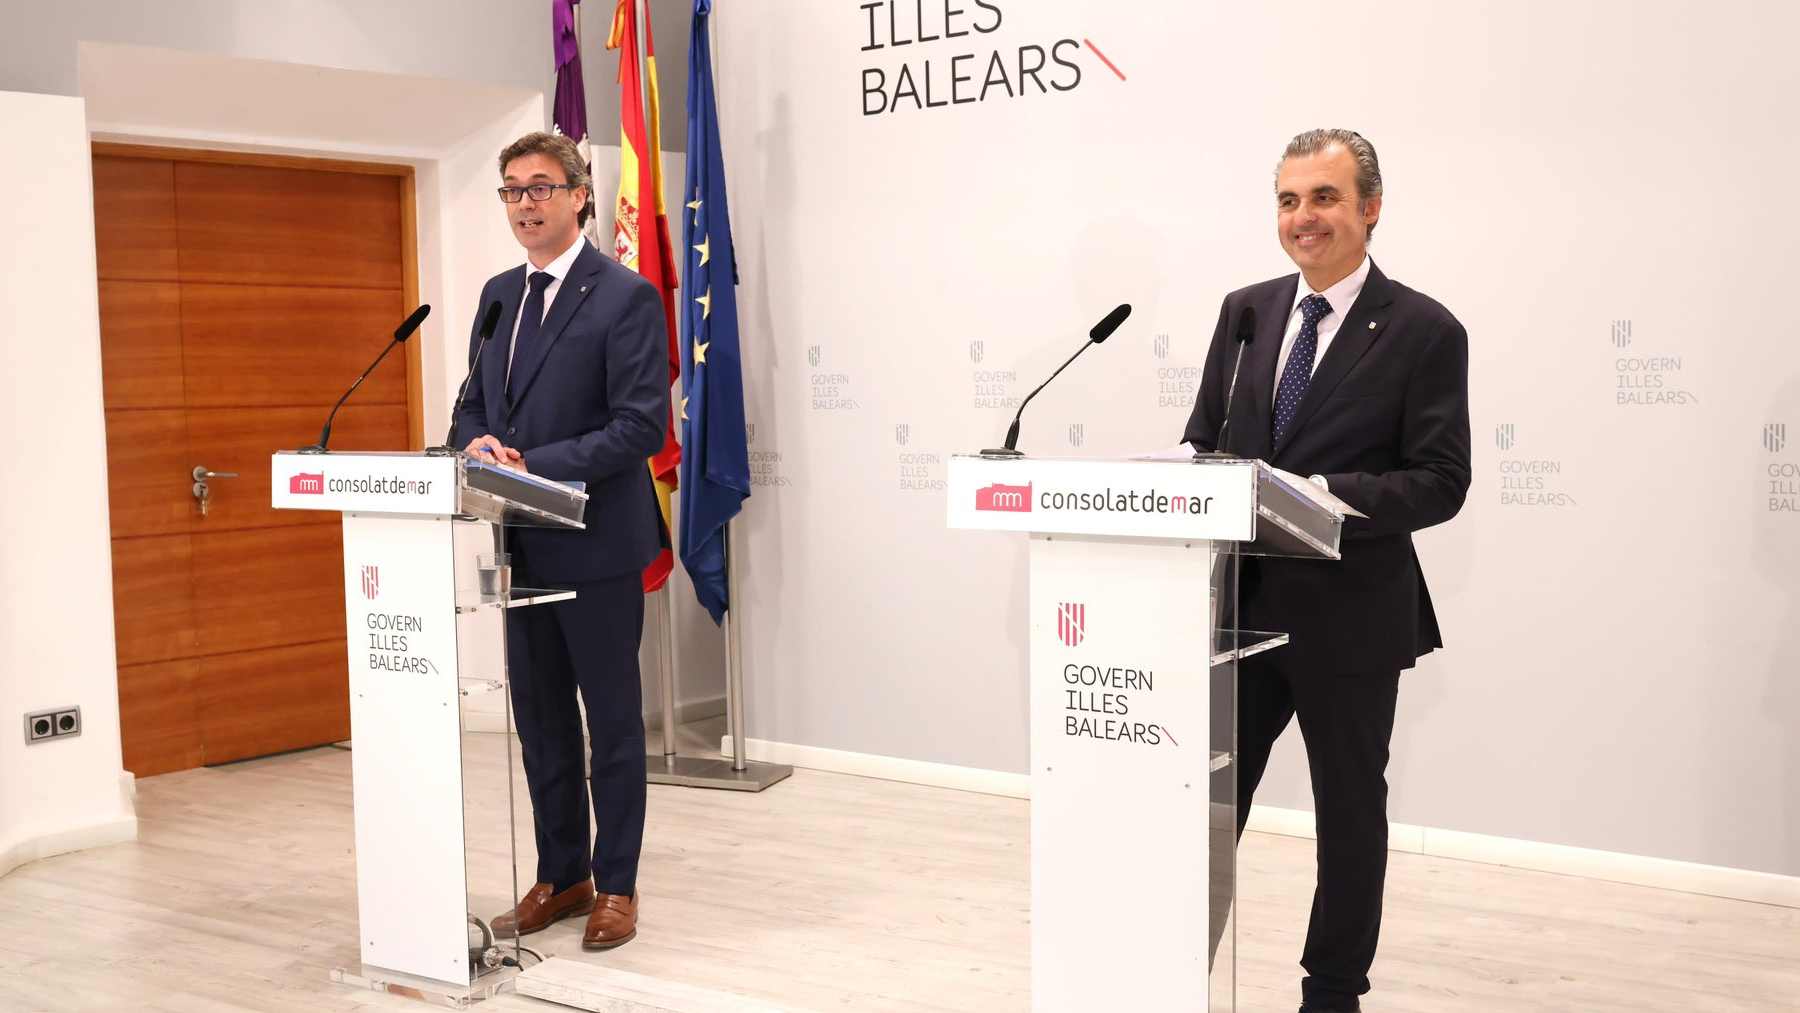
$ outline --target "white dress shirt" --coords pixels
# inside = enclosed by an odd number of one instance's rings
[[[1365,255],[1359,266],[1350,274],[1320,294],[1330,303],[1331,312],[1321,319],[1318,325],[1317,345],[1313,361],[1314,373],[1324,357],[1331,342],[1364,286],[1370,270],[1371,260]],[[1279,354],[1276,373],[1277,383],[1284,374],[1289,357],[1303,323],[1303,317],[1299,308],[1302,300],[1313,293],[1302,275],[1299,281]]]
[[[585,236],[580,234],[571,246],[548,265],[541,270],[551,275],[552,280],[544,292],[544,313],[546,317],[549,309],[553,303],[562,281],[568,274],[586,242]],[[530,294],[529,276],[540,270],[531,264],[528,259],[526,266],[526,279],[518,313],[516,314],[509,345],[507,377],[509,382],[519,323],[523,316],[525,300]]]
[[[1366,254],[1359,266],[1350,274],[1320,294],[1329,302],[1331,311],[1318,322],[1317,344],[1313,361],[1313,373],[1323,359],[1331,341],[1341,327],[1342,323],[1364,286],[1372,264]],[[1284,374],[1289,357],[1304,321],[1299,304],[1309,295],[1314,294],[1302,275],[1299,281],[1279,354],[1276,373],[1277,381]],[[1309,478],[1321,487],[1329,490],[1328,481],[1321,475],[1314,474]]]

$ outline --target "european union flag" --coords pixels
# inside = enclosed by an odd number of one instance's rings
[[[683,232],[686,261],[687,306],[682,323],[682,455],[680,479],[679,553],[702,604],[718,623],[728,607],[725,525],[740,512],[742,501],[751,494],[735,289],[737,277],[729,220],[708,36],[711,0],[696,0],[689,55],[686,209]]]

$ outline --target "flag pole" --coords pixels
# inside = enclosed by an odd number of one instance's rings
[[[676,692],[677,644],[672,593],[673,569],[656,593],[663,637],[659,666],[659,684],[662,714],[662,748],[666,767],[677,755],[677,696]],[[669,534],[672,552],[678,525],[676,495],[671,494],[669,505]],[[645,91],[649,86],[648,74],[650,70],[646,54],[644,74],[640,76],[639,103],[645,103]],[[649,0],[634,0],[636,7],[635,13],[641,20],[647,20],[646,9]],[[679,404],[679,383],[672,383],[673,395]]]
[[[739,616],[743,601],[739,569],[741,545],[736,520],[725,524],[725,550],[728,604],[724,617],[726,643],[727,721],[733,747],[732,771],[747,772],[742,665],[742,623]]]
[[[675,662],[674,657],[676,642],[674,631],[672,601],[667,583],[653,595],[659,625],[664,635],[659,655],[658,677],[660,692],[662,753],[665,762],[677,756],[676,725]]]
[[[727,721],[732,747],[732,758],[728,761],[730,777],[744,790],[759,791],[790,776],[793,770],[791,765],[747,760],[742,643],[744,624],[741,569],[745,561],[738,521],[734,519],[724,524],[725,552],[728,604],[723,619],[727,658]]]

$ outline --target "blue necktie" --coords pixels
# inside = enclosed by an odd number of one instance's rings
[[[1293,420],[1297,409],[1310,383],[1318,342],[1318,323],[1332,311],[1328,299],[1315,293],[1305,297],[1299,305],[1302,316],[1302,324],[1277,387],[1273,423],[1273,440],[1275,446],[1279,446]]]
[[[508,377],[507,390],[510,396],[512,389],[511,381],[530,360],[536,348],[543,320],[545,304],[544,293],[555,278],[546,272],[538,271],[532,273],[528,280],[529,292],[525,300],[514,343]]]

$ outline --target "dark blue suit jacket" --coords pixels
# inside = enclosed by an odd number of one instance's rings
[[[1184,440],[1206,451],[1216,447],[1236,350],[1237,323],[1246,306],[1256,313],[1255,337],[1245,351],[1223,449],[1306,476],[1324,475],[1333,494],[1369,516],[1346,519],[1339,561],[1247,557],[1241,570],[1240,607],[1243,628],[1291,633],[1284,657],[1313,670],[1351,675],[1411,668],[1416,658],[1443,644],[1438,624],[1410,533],[1446,521],[1459,512],[1472,479],[1467,379],[1469,343],[1465,329],[1440,303],[1388,278],[1372,263],[1367,281],[1319,363],[1280,445],[1272,442],[1272,420],[1279,351],[1298,287],[1297,273],[1234,291],[1224,301]]]
[[[658,552],[662,540],[660,514],[646,460],[662,447],[669,404],[668,338],[663,308],[653,284],[598,252],[586,241],[546,314],[534,356],[514,362],[511,398],[507,392],[507,366],[514,324],[527,287],[524,265],[495,276],[485,284],[478,307],[501,302],[500,320],[458,414],[452,445],[460,447],[486,433],[521,451],[530,472],[556,481],[585,481],[589,495],[583,531],[519,528],[508,533],[508,544],[519,552],[522,571],[533,580],[560,583],[589,581],[643,570]],[[480,338],[472,332],[469,356],[475,357]]]

